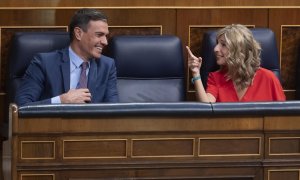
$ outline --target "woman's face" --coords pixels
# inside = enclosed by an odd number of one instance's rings
[[[222,35],[217,39],[217,43],[214,49],[217,64],[221,66],[226,65],[226,57],[228,56],[229,52],[228,48],[226,46],[225,36],[223,35]]]

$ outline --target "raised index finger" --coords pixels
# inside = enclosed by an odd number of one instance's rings
[[[191,57],[195,57],[188,46],[186,46],[186,48],[188,52],[188,56]]]

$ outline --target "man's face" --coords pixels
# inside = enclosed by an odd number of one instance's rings
[[[107,36],[109,33],[108,26],[107,22],[102,21],[98,20],[99,21],[90,21],[85,32],[81,29],[80,28],[81,31],[79,37],[81,38],[77,38],[79,41],[80,53],[82,57],[86,60],[90,59],[91,58],[100,58],[103,48],[108,44],[107,40]]]

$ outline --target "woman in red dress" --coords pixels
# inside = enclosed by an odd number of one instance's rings
[[[260,67],[260,58],[261,48],[258,42],[254,38],[250,30],[245,26],[238,24],[230,25],[218,31],[217,36],[217,43],[214,49],[216,57],[216,61],[220,68],[218,71],[209,73],[207,84],[207,89],[205,90],[200,77],[200,69],[202,62],[202,58],[194,56],[189,47],[186,47],[188,52],[188,64],[193,76],[192,80],[195,86],[197,99],[202,102],[240,102],[263,101],[285,101],[285,96],[281,85],[274,73],[264,68]]]

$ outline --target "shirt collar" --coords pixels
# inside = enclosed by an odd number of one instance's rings
[[[69,56],[72,63],[72,64],[76,66],[76,68],[79,68],[80,66],[84,61],[74,52],[70,46],[69,47]],[[90,62],[88,62],[88,69],[90,66]]]

